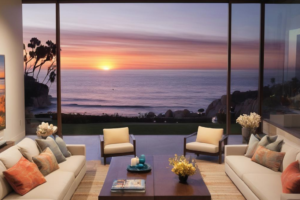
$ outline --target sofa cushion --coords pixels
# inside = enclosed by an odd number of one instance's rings
[[[27,199],[25,200],[43,199],[62,200],[75,180],[73,173],[71,172],[57,170],[45,177],[46,181],[47,182],[35,188],[23,196],[21,196],[13,192],[4,198],[4,200],[10,200]]]
[[[11,147],[0,154],[0,159],[7,169],[8,169],[13,166],[23,157],[17,146],[13,146]]]
[[[36,141],[43,152],[47,147],[49,147],[55,156],[58,163],[60,163],[66,160],[66,159],[60,150],[58,146],[55,141],[51,137],[47,137],[47,139],[36,139]]]
[[[59,169],[59,167],[56,159],[54,155],[48,146],[41,154],[32,158],[34,162],[38,167],[41,173],[45,176],[58,169]]]
[[[24,195],[36,187],[46,182],[46,181],[44,177],[39,170],[37,166],[33,163],[27,160],[26,158],[22,157],[18,163],[12,167],[3,172],[5,178],[12,187],[16,193],[21,194],[19,195]]]
[[[74,176],[77,177],[77,175],[78,175],[85,164],[86,160],[85,161],[85,156],[78,155],[76,156],[72,156],[65,159],[67,160],[59,164],[59,170],[66,171],[74,173]]]
[[[24,138],[22,141],[17,144],[17,147],[18,145],[20,151],[24,156],[26,158],[30,161],[32,162],[32,157],[39,155],[39,150],[35,141],[29,138]]]
[[[281,173],[275,173],[269,174],[271,173],[265,174],[261,173],[257,174],[247,173],[249,174],[244,174],[243,179],[242,179],[245,183],[257,197],[261,200],[280,200],[280,195],[282,192],[281,177]]]
[[[119,144],[114,144],[106,145],[104,148],[104,154],[111,154],[122,153],[133,152],[134,150],[134,146],[130,143],[121,143]]]
[[[275,172],[270,169],[251,161],[251,159],[244,156],[226,156],[225,159],[225,161],[238,176],[242,179],[243,175],[246,174],[250,173],[265,174],[271,174],[278,173],[280,172]]]
[[[196,142],[190,142],[192,143],[187,143],[186,145],[186,149],[194,151],[199,151],[211,153],[217,153],[219,149],[218,146],[211,144]]]
[[[271,169],[275,171],[278,171],[281,165],[282,165],[283,159],[285,155],[285,152],[280,152],[272,151],[262,146],[259,146],[256,151],[251,160],[255,162]]]
[[[123,128],[119,128],[107,129],[103,129],[104,143],[105,146],[111,144],[125,143],[129,143],[130,142],[129,133],[129,128],[127,127]]]
[[[3,174],[3,171],[7,170],[6,169],[6,168],[2,162],[0,160],[0,199],[1,199],[11,192],[12,190],[11,186],[9,184],[5,178]]]
[[[211,144],[218,146],[219,145],[219,141],[222,139],[223,133],[223,129],[221,128],[208,128],[199,126],[198,129],[196,141],[197,142]]]

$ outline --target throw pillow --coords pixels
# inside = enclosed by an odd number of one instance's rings
[[[283,141],[283,139],[279,139],[274,142],[270,143],[264,147],[272,151],[275,151],[280,152],[282,147]]]
[[[28,159],[28,160],[32,162],[32,157],[39,155],[39,150],[35,141],[29,138],[24,138],[22,141],[17,144],[17,147],[18,145],[20,151],[24,157]]]
[[[262,138],[258,144],[260,146],[265,146],[276,141],[277,137],[278,136],[269,136],[267,135],[263,137]]]
[[[34,162],[38,167],[41,173],[45,176],[58,169],[59,169],[59,167],[56,159],[54,155],[48,146],[41,154],[32,158]]]
[[[299,162],[297,161],[293,162],[283,171],[283,172],[281,176],[282,185],[282,189],[283,193],[300,193],[300,177]]]
[[[273,170],[274,171],[278,171],[283,161],[284,155],[285,157],[285,152],[278,152],[269,150],[262,146],[259,146],[256,151],[251,160],[255,162]]]
[[[68,150],[66,144],[62,138],[58,136],[53,135],[49,136],[52,137],[54,139],[62,153],[65,157],[70,157],[71,155],[71,154]]]
[[[248,146],[247,151],[245,155],[247,157],[252,158],[252,157],[254,154],[257,148],[258,142],[259,144],[259,139],[257,137],[256,138],[254,134],[251,134]]]
[[[35,164],[22,157],[14,166],[3,172],[5,178],[12,187],[16,193],[21,194],[19,195],[24,195],[34,188],[46,182],[46,180],[39,170]]]
[[[199,126],[198,129],[196,141],[197,142],[203,143],[212,144],[216,146],[220,145],[219,144],[219,141],[222,139],[223,135],[223,129],[221,128],[208,128]]]
[[[13,166],[23,157],[17,146],[16,145],[14,146],[9,148],[0,154],[0,161],[4,164],[7,169],[12,167]]]
[[[58,163],[60,163],[66,161],[66,159],[60,150],[58,146],[54,140],[50,137],[47,137],[47,139],[36,139],[37,142],[42,151],[43,151],[48,147],[49,147],[55,156]]]

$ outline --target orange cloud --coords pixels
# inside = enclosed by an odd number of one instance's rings
[[[3,78],[5,78],[5,72],[1,71],[3,72],[0,72],[0,79]]]

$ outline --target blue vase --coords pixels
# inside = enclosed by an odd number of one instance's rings
[[[146,155],[142,154],[139,159],[139,163],[142,164],[146,163],[145,162],[145,156]]]

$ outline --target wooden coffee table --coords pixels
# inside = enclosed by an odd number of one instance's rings
[[[169,166],[168,159],[173,156],[146,156],[146,162],[152,166],[152,171],[147,173],[133,173],[127,172],[127,167],[130,163],[130,157],[117,157],[112,159],[108,173],[98,199],[101,200],[167,200],[211,200],[211,196],[205,184],[199,171],[194,175],[188,178],[187,184],[183,184],[179,182],[178,176],[171,172],[172,166]],[[110,192],[113,181],[117,179],[134,179],[137,178],[146,179],[146,193],[112,193]]]

